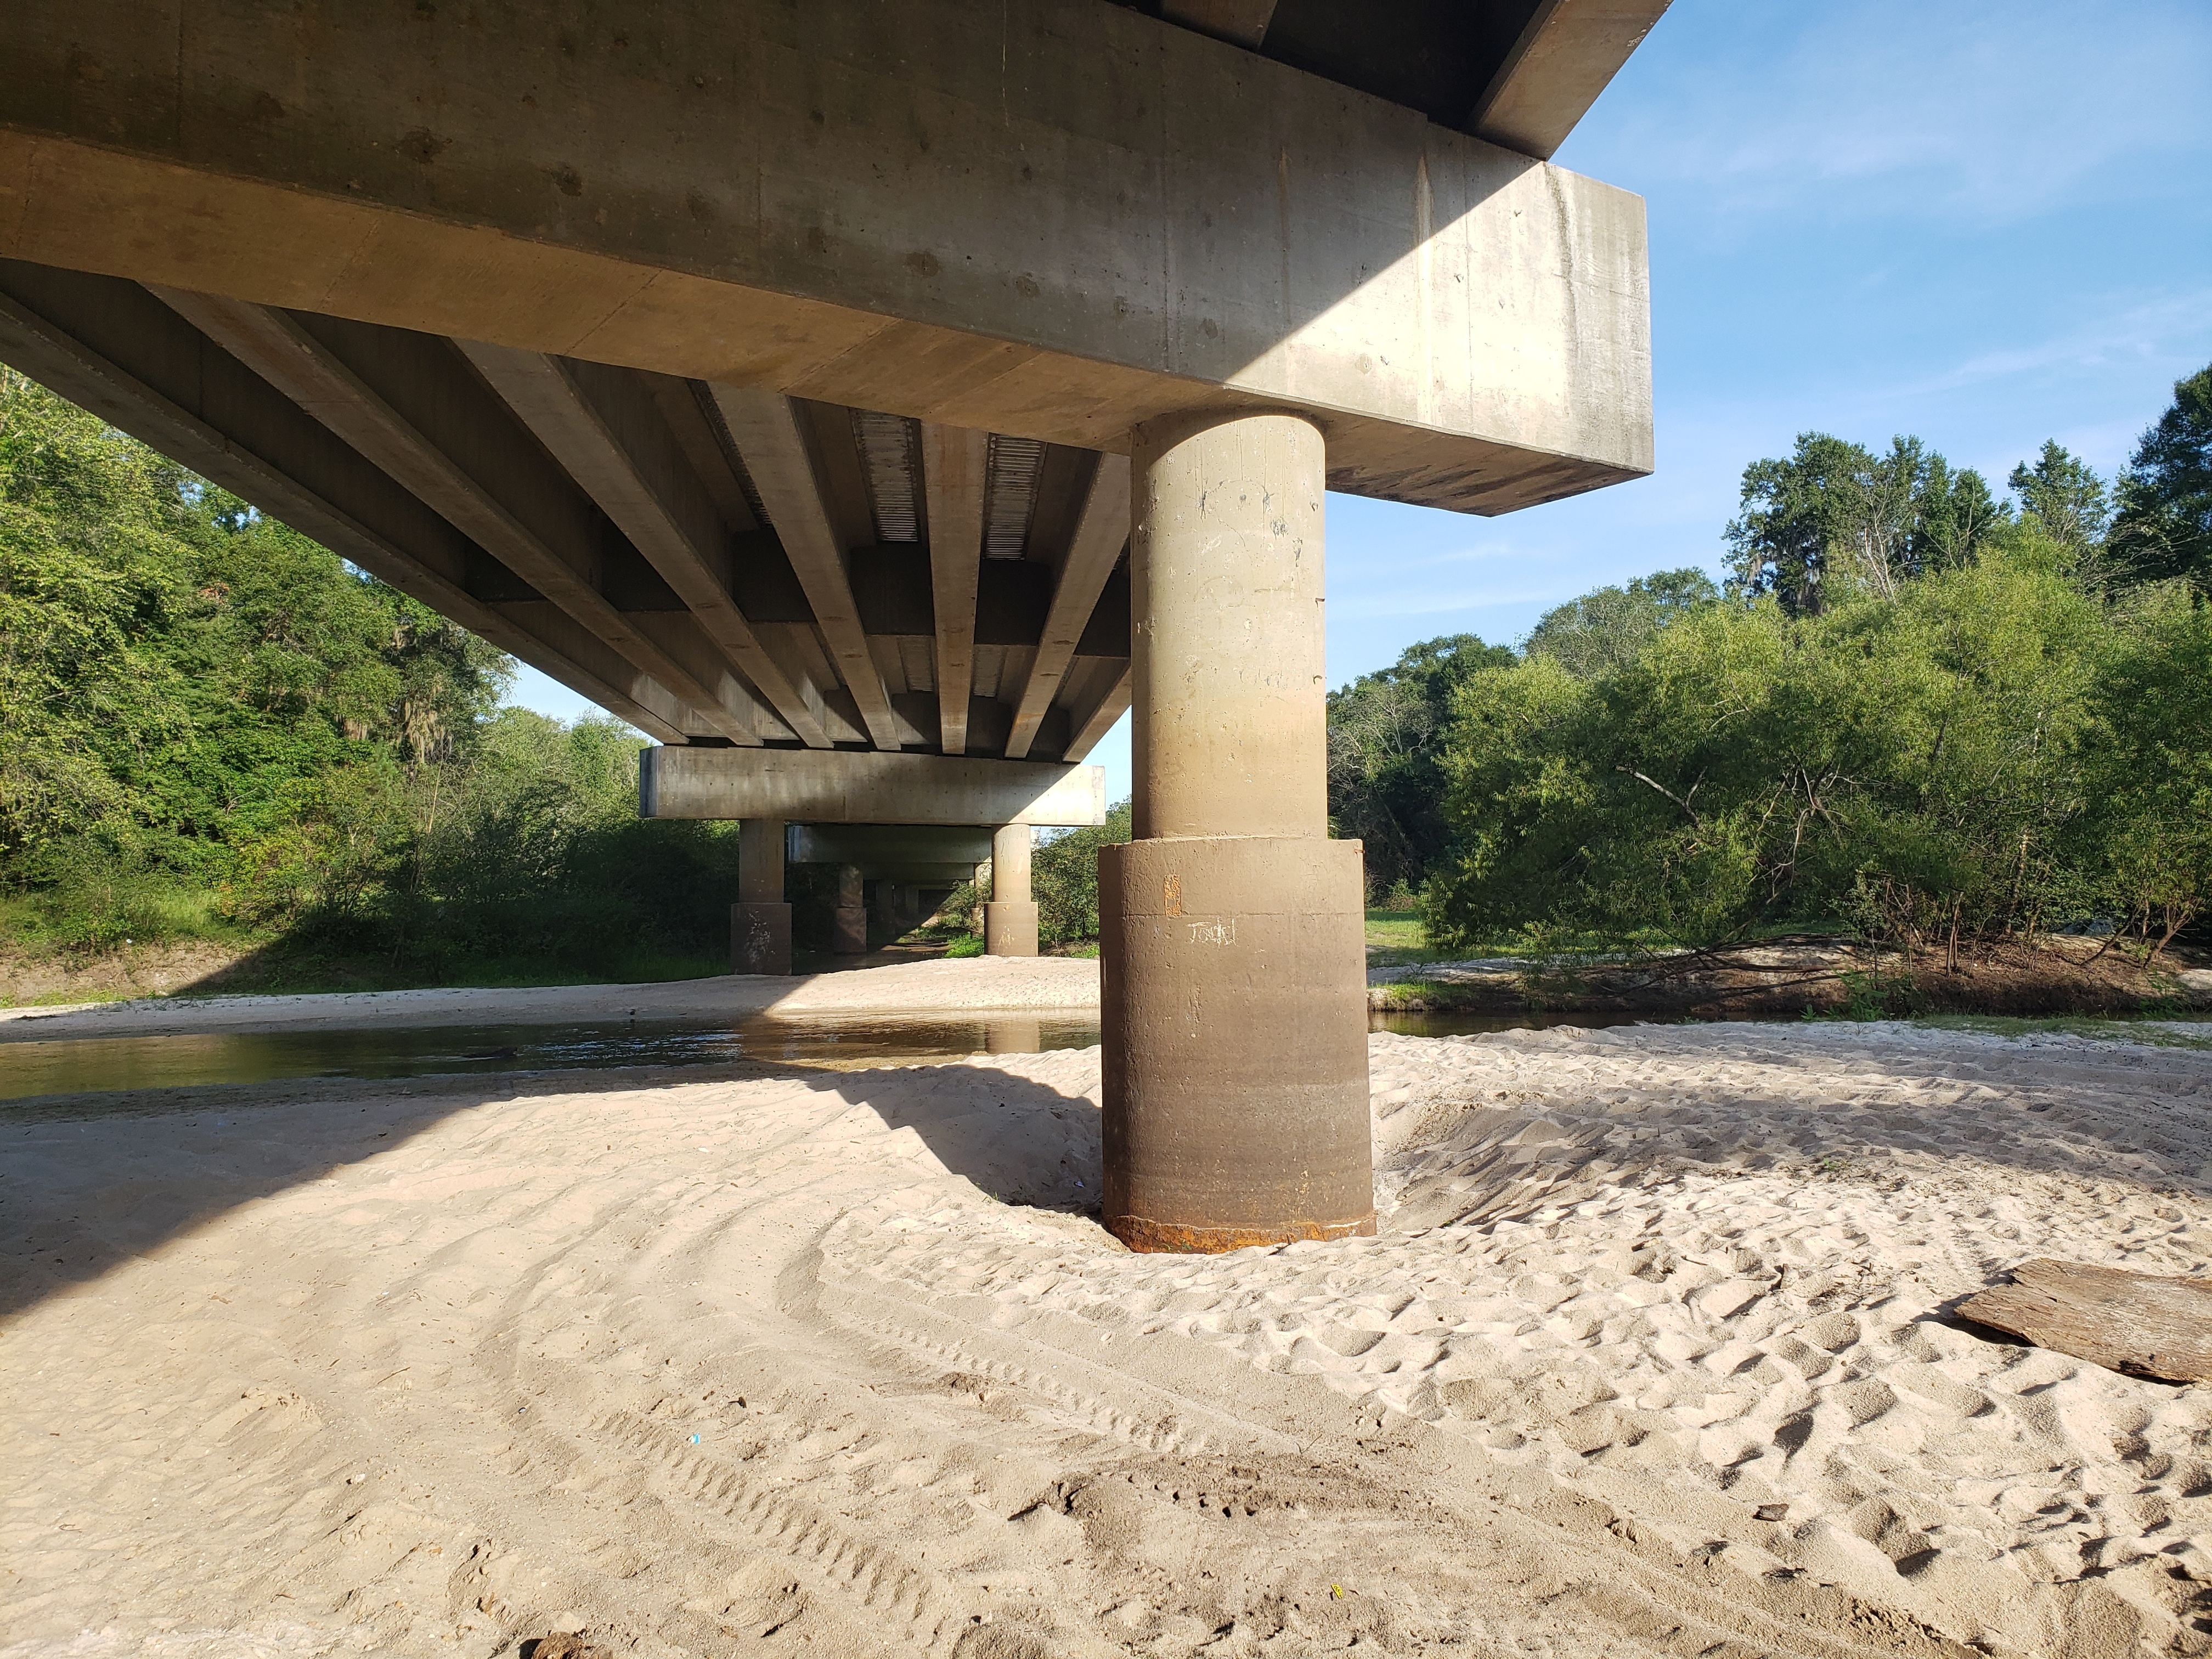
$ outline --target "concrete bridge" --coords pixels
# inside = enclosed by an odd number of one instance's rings
[[[1641,475],[1652,466],[1646,258],[1641,202],[1547,161],[1656,17],[1665,0],[678,0],[641,9],[573,0],[278,5],[269,0],[77,0],[18,9],[0,63],[0,356],[648,732],[641,811],[744,820],[734,950],[748,967],[788,965],[785,824],[941,826],[995,833],[992,949],[1035,951],[1028,824],[1096,822],[1103,805],[1085,756],[1133,707],[1136,841],[1102,859],[1108,1224],[1136,1248],[1201,1249],[1370,1231],[1359,848],[1327,838],[1322,645],[1323,489],[1496,514]]]

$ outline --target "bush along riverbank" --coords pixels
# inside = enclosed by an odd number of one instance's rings
[[[1430,641],[1331,696],[1331,809],[1339,832],[1368,841],[1371,890],[1420,899],[1429,957],[1516,957],[1543,967],[1474,969],[1391,995],[1496,1002],[1511,973],[1559,1006],[1670,1007],[1900,1005],[2004,1009],[2151,1007],[2188,994],[2212,899],[2212,368],[2186,380],[2118,479],[2107,481],[2054,443],[2012,471],[2008,498],[1909,438],[1879,452],[1818,433],[1745,471],[1740,516],[1724,531],[1725,580],[1684,568],[1595,591],[1550,612],[1515,651],[1462,636]],[[1775,939],[1842,936],[1838,961],[1761,965]],[[2070,944],[2062,936],[2089,927],[2121,941]]]
[[[635,816],[638,736],[609,718],[563,723],[501,704],[514,665],[490,646],[12,372],[0,369],[0,994],[16,1002],[187,989],[281,990],[663,979],[722,971],[736,872],[734,825],[641,822]]]

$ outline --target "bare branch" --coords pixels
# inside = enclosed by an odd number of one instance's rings
[[[1695,827],[1702,828],[1702,819],[1686,798],[1677,795],[1644,773],[1625,765],[1617,765],[1615,769],[1629,775],[1645,784],[1678,805],[1688,817]]]

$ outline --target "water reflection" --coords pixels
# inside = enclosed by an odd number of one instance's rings
[[[510,1073],[787,1063],[836,1069],[919,1063],[981,1054],[1016,1054],[1093,1046],[1100,1040],[1097,1015],[1006,1012],[963,1016],[755,1017],[735,1022],[634,1020],[555,1026],[501,1024],[337,1030],[229,1031],[0,1042],[0,1102],[24,1102],[36,1097],[327,1079],[377,1080]],[[1440,1036],[1564,1024],[1592,1026],[1632,1023],[1632,1016],[1480,1016],[1445,1013],[1375,1013],[1370,1029],[1419,1036]]]
[[[838,1068],[1090,1046],[1099,1041],[1097,1018],[1012,1013],[957,1018],[754,1018],[732,1024],[638,1020],[556,1026],[502,1024],[319,1031],[219,1032],[0,1042],[0,1101],[99,1091],[122,1091],[325,1078],[376,1079],[541,1071],[690,1066],[781,1061]]]

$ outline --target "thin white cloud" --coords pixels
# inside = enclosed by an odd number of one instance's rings
[[[2166,186],[2143,169],[2203,163],[2212,147],[2212,9],[2199,0],[2136,0],[2122,12],[2031,0],[1875,0],[1854,5],[1777,7],[1769,0],[1680,0],[1610,92],[1600,104],[1561,160],[1625,184],[1695,183],[1706,209],[1722,217],[1753,207],[1827,218],[1905,216],[1994,224],[2035,216],[2092,194],[2161,193]]]

